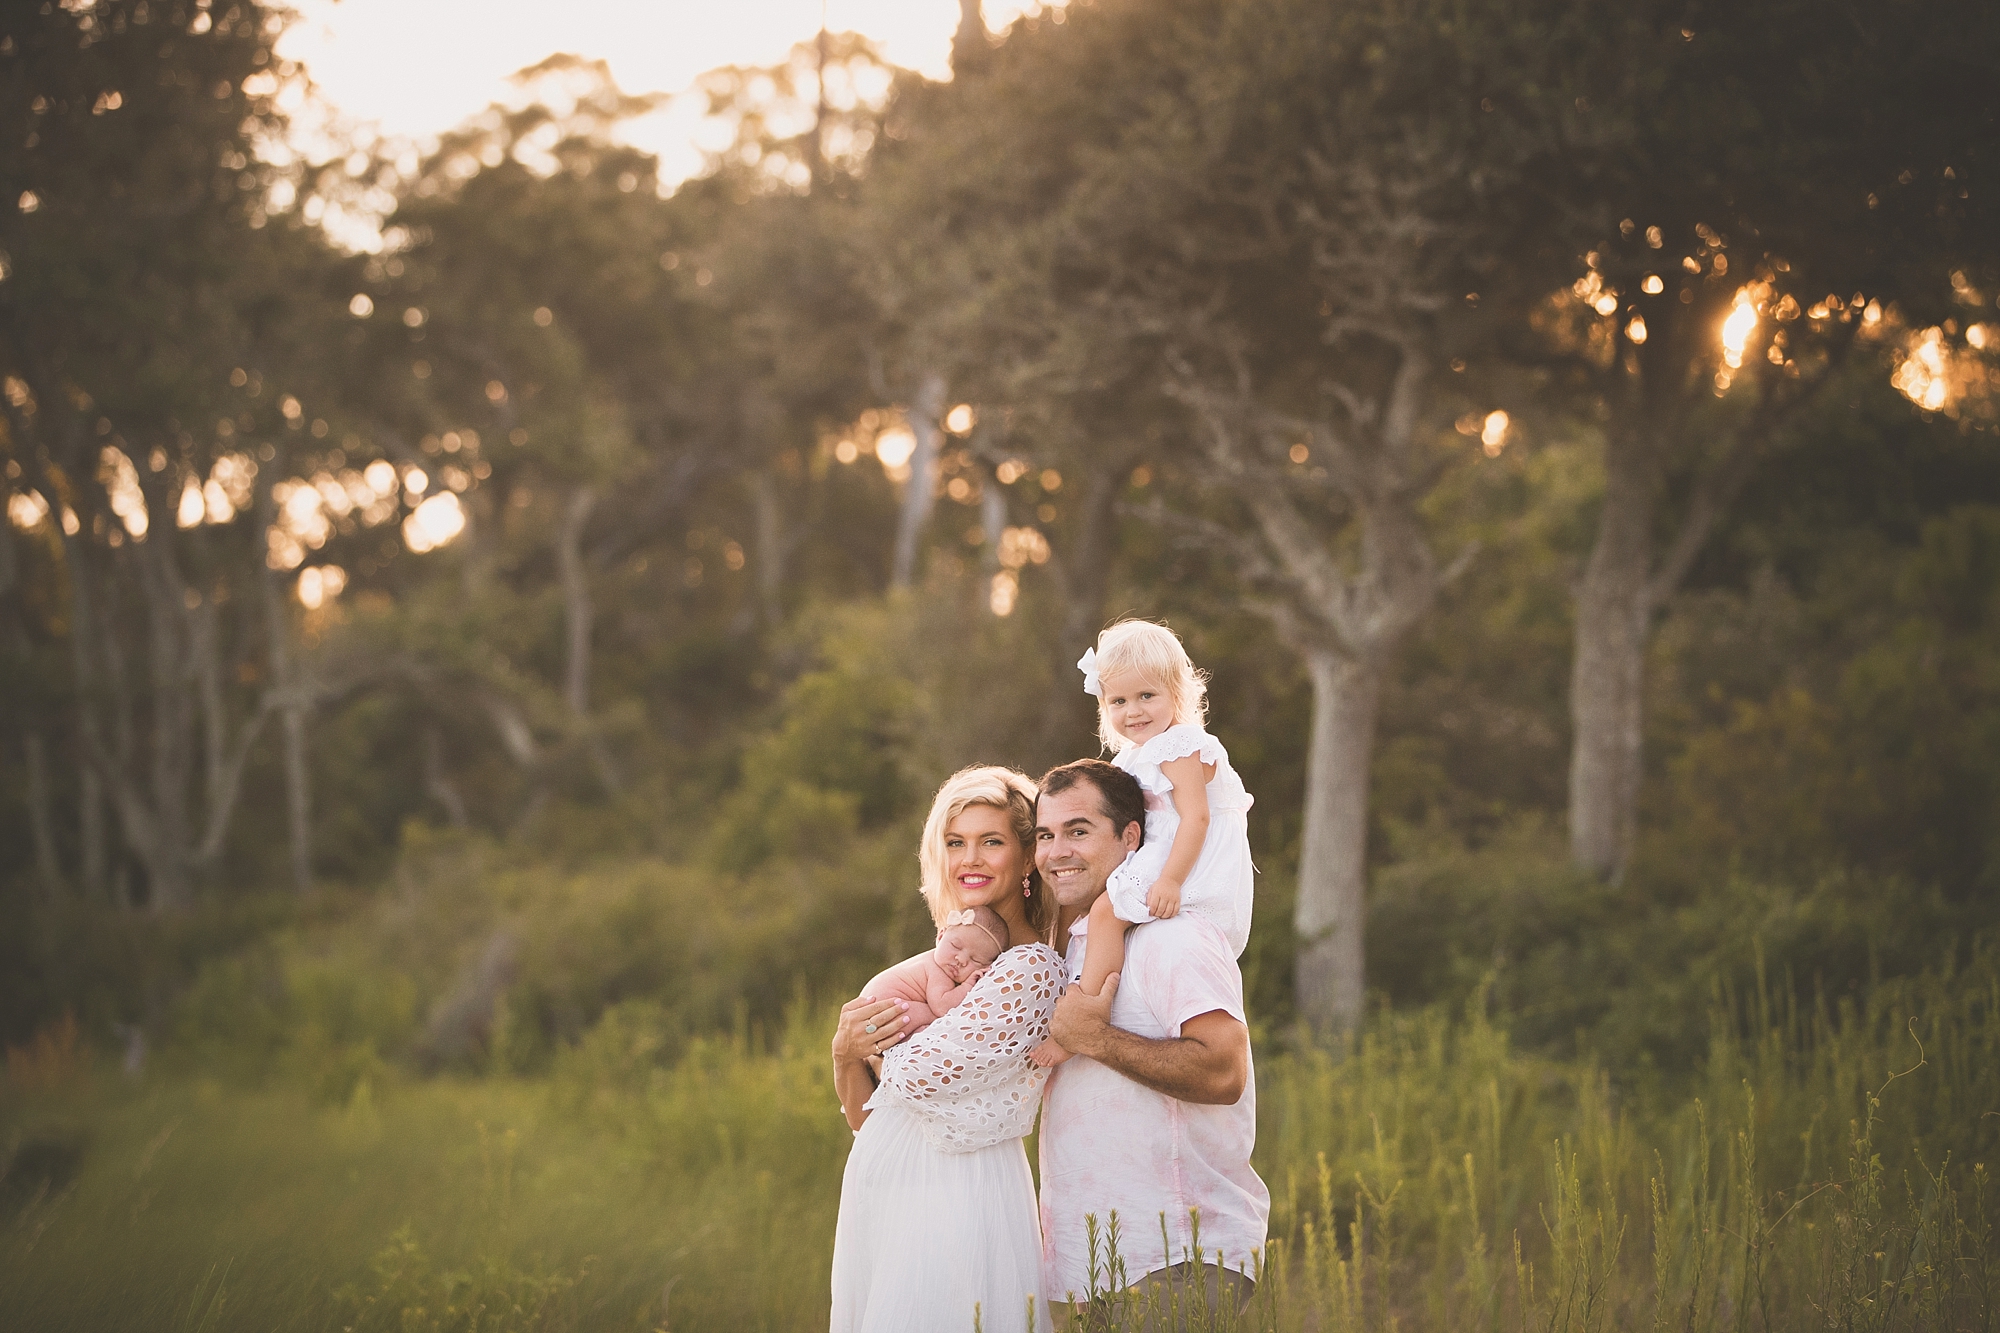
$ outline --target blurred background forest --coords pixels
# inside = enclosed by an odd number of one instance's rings
[[[475,116],[424,154],[372,140],[304,147],[286,117],[309,73],[275,53],[287,11],[247,0],[17,0],[0,30],[0,1039],[9,1050],[0,1121],[0,1296],[52,1327],[454,1327],[472,1300],[532,1327],[807,1327],[821,1321],[843,1133],[822,1069],[829,1003],[928,940],[913,852],[930,791],[966,762],[1043,768],[1096,750],[1074,660],[1120,614],[1168,620],[1211,675],[1211,722],[1256,796],[1257,924],[1244,962],[1266,1095],[1260,1160],[1295,1246],[1382,1214],[1340,1249],[1350,1326],[1633,1320],[1685,1303],[1688,1327],[1751,1327],[1785,1199],[1837,1209],[1761,1308],[1764,1328],[1832,1309],[1830,1244],[1889,1284],[1920,1282],[1919,1252],[1855,1239],[1943,1218],[1959,1165],[1994,1149],[2000,1014],[2000,16],[1976,2],[1070,0],[991,33],[967,0],[946,83],[890,67],[864,36],[828,31],[777,67],[717,69],[701,85],[731,142],[671,188],[616,129],[656,103],[561,55],[519,75],[525,101]],[[1993,1326],[1993,1234],[1966,1220],[1951,1249],[1988,1286],[1899,1307],[1922,1327]],[[1636,1227],[1624,1249],[1544,1224],[1587,1154]],[[1876,1092],[1927,1036],[1929,1084],[1886,1159],[1867,1146]],[[1618,1294],[1565,1307],[1498,1256],[1510,1230],[1561,1280]],[[1920,1160],[1938,1172],[1899,1222],[1859,1182]],[[1761,1127],[1788,1176],[1768,1188],[1741,1160]],[[1389,1226],[1389,1185],[1408,1176],[1433,1192]]]

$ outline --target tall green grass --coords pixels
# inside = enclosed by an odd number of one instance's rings
[[[1717,997],[1707,1060],[1683,1079],[1523,1055],[1482,1011],[1381,1013],[1351,1048],[1335,1053],[1259,1035],[1259,1169],[1274,1190],[1272,1237],[1253,1304],[1227,1326],[1261,1330],[1996,1329],[2000,1310],[1991,1162],[2000,1133],[2000,958],[1987,951],[1971,965],[1821,1003],[1782,1002],[1761,985],[1740,1001]],[[847,1143],[824,1054],[831,1010],[799,1004],[780,1030],[684,1039],[659,1010],[630,1001],[615,1007],[541,1076],[413,1079],[377,1072],[329,1101],[325,1082],[294,1071],[249,1084],[182,1074],[135,1082],[62,1055],[58,1041],[13,1062],[0,1117],[0,1302],[8,1327],[43,1329],[811,1329],[824,1327],[833,1223]],[[1150,1268],[1158,1219],[1117,1219],[1126,1272]]]
[[[1381,1019],[1345,1061],[1315,1051],[1277,1063],[1263,1118],[1262,1163],[1277,1192],[1269,1273],[1248,1326],[1275,1329],[1960,1329],[2000,1327],[2000,1254],[1995,1245],[1990,1159],[2000,1136],[2000,976],[1989,953],[1975,967],[1877,987],[1862,999],[1804,1007],[1778,1003],[1761,983],[1743,1005],[1717,1000],[1708,1057],[1694,1085],[1671,1094],[1656,1084],[1622,1085],[1593,1063],[1553,1064],[1513,1054],[1502,1030],[1475,1013],[1453,1023],[1437,1012]]]

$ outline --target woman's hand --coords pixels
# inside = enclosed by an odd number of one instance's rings
[[[862,997],[843,1005],[832,1045],[832,1056],[837,1065],[858,1062],[871,1055],[879,1055],[891,1046],[905,1039],[907,1002],[900,999],[878,1000]]]
[[[907,1037],[906,1000],[876,1000],[864,997],[848,1002],[842,1009],[832,1044],[836,1086],[849,1127],[858,1132],[869,1114],[865,1106],[875,1087],[876,1077],[867,1061]]]

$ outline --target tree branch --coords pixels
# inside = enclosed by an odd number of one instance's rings
[[[1778,430],[1813,400],[1844,366],[1855,342],[1851,333],[1832,348],[1826,365],[1794,393],[1781,397],[1771,393],[1733,435],[1720,462],[1699,473],[1687,513],[1647,587],[1648,605],[1656,608],[1673,595],[1719,523],[1750,480]]]

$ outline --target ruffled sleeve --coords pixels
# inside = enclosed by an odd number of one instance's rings
[[[1027,1053],[1047,1035],[1050,1018],[1063,984],[1061,960],[1047,945],[1034,944],[1005,951],[962,1002],[912,1039],[884,1054],[881,1084],[868,1104],[871,1109],[893,1100],[918,1116],[927,1139],[940,1150],[964,1153],[1028,1133],[1047,1073],[1028,1062]]]
[[[1156,766],[1190,755],[1198,755],[1206,765],[1227,762],[1226,751],[1220,742],[1199,726],[1192,724],[1180,724],[1171,727],[1143,743],[1132,753],[1134,762]]]

